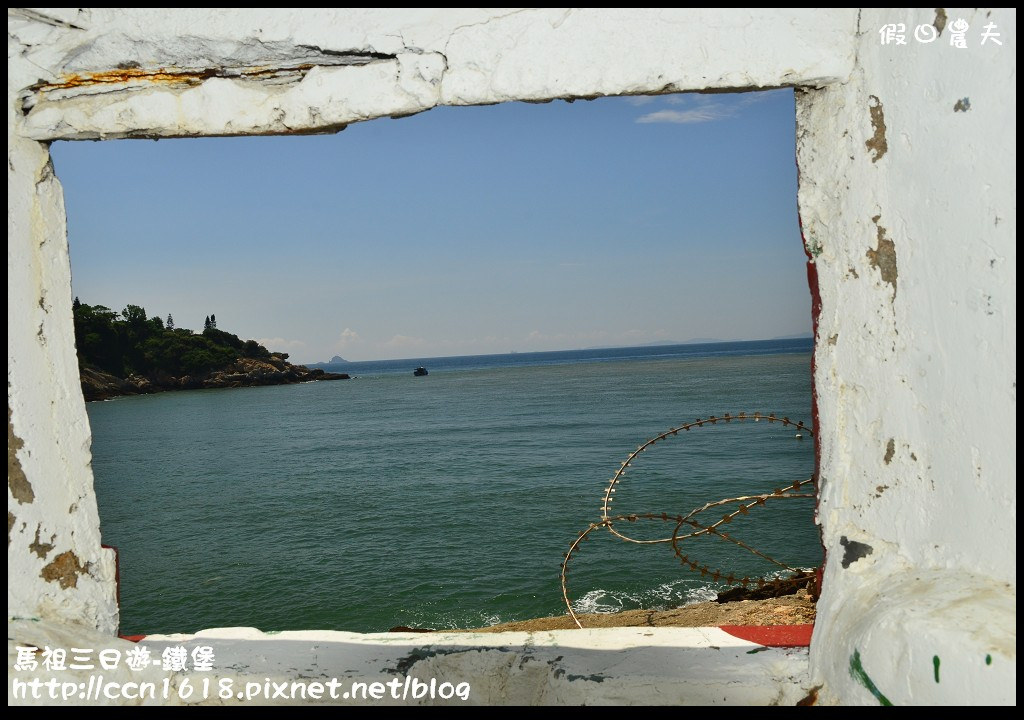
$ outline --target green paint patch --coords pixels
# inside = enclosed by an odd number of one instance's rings
[[[748,653],[745,654],[753,654],[765,651],[769,649],[768,647],[759,647],[746,652]]]
[[[891,702],[879,689],[865,671],[862,664],[859,650],[855,650],[850,659],[849,671],[851,676],[860,683],[878,700],[880,705],[885,706],[892,706]]]
[[[985,664],[987,665],[991,665],[992,663],[992,658],[990,654],[987,654],[985,660]]]
[[[938,655],[933,656],[934,678],[936,683],[940,683],[940,659]]]

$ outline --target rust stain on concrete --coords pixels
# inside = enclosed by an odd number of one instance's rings
[[[39,558],[44,559],[54,547],[52,543],[56,535],[51,536],[50,542],[41,542],[40,536],[41,530],[41,524],[37,528],[34,541],[29,546],[29,550],[35,553]]]
[[[886,465],[890,464],[894,455],[895,450],[894,439],[890,438],[887,443],[885,455],[884,455],[883,459]]]
[[[9,404],[8,409],[8,475],[9,489],[15,500],[22,504],[32,503],[35,497],[32,487],[24,472],[16,452],[23,447],[24,443],[14,432],[11,420],[12,412]]]
[[[197,85],[208,79],[217,75],[218,71],[214,69],[194,70],[190,71],[160,68],[155,70],[146,70],[127,67],[107,71],[88,73],[77,73],[63,74],[61,81],[38,85],[36,89],[46,92],[52,90],[76,88],[108,84],[126,83],[133,81],[144,81],[156,84],[187,85]]]
[[[823,686],[819,685],[812,688],[807,694],[807,695],[796,703],[797,706],[813,706],[817,704],[818,698],[818,692]]]
[[[89,567],[89,562],[83,565],[73,551],[68,550],[59,555],[42,569],[40,574],[43,579],[49,582],[58,582],[62,589],[76,588],[79,575],[87,574]]]
[[[304,74],[318,65],[314,63],[305,63],[285,68],[267,67],[254,67],[238,69],[209,68],[188,70],[172,68],[144,69],[129,67],[120,67],[107,71],[84,73],[70,73],[62,75],[59,81],[34,85],[33,90],[43,92],[137,82],[145,82],[157,85],[182,86],[196,86],[211,78],[218,77],[226,77],[248,79],[258,79],[264,77],[272,77],[284,74]]]
[[[868,151],[873,153],[872,162],[876,162],[884,156],[887,152],[888,148],[886,136],[886,128],[883,105],[877,96],[871,95],[869,98],[869,109],[873,134],[865,143]]]
[[[879,224],[880,214],[871,218],[876,227],[877,244],[875,248],[867,250],[866,255],[870,264],[880,271],[882,280],[892,285],[894,298],[896,294],[898,274],[897,261],[894,243],[887,236],[886,228]]]

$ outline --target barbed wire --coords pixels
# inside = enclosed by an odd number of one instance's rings
[[[784,487],[774,488],[772,492],[731,497],[709,502],[684,514],[654,513],[633,513],[612,515],[610,509],[627,469],[632,467],[637,457],[661,441],[678,436],[679,432],[720,423],[742,423],[746,421],[776,423],[804,431],[813,438],[814,431],[802,422],[774,415],[756,412],[701,419],[672,428],[646,441],[628,456],[605,487],[602,499],[600,520],[591,524],[576,537],[563,557],[560,579],[563,598],[570,615],[579,629],[583,626],[573,607],[568,588],[568,574],[570,562],[594,531],[606,530],[613,536],[625,542],[641,545],[669,544],[683,567],[719,582],[746,587],[755,582],[759,588],[765,584],[764,578],[737,577],[735,573],[728,573],[693,559],[680,549],[681,542],[703,536],[713,536],[737,546],[756,556],[793,573],[800,573],[800,570],[780,561],[723,531],[721,527],[740,515],[746,515],[756,508],[766,507],[769,500],[774,500],[815,497],[814,493],[798,492],[805,486],[813,483],[814,478],[796,481]],[[615,524],[625,522],[635,523],[640,520],[675,522],[672,535],[653,539],[640,539],[616,530]],[[737,508],[709,525],[699,522],[694,518],[702,513],[731,504],[738,504]],[[693,531],[681,535],[683,528]]]

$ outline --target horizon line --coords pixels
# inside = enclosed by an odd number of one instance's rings
[[[814,339],[813,333],[754,339],[700,339],[675,342],[671,341],[636,345],[596,346],[580,348],[570,348],[555,350],[535,350],[519,351],[513,350],[506,352],[459,355],[417,356],[405,358],[382,358],[362,360],[351,360],[345,359],[340,363],[328,361],[305,362],[300,364],[305,366],[318,365],[333,365],[375,362],[418,362],[426,360],[443,360],[455,358],[474,357],[492,357],[508,355],[522,355],[628,349],[645,349],[661,347],[671,347],[683,345],[710,345],[732,343],[763,342],[787,340],[793,340]]]

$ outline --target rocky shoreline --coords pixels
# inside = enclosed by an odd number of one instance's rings
[[[809,625],[815,622],[818,583],[815,571],[801,571],[790,577],[771,580],[749,588],[735,587],[718,593],[716,599],[663,610],[629,610],[612,613],[579,614],[579,619],[584,628],[637,627],[714,627],[726,625],[751,625],[766,626],[789,625]],[[390,632],[467,632],[490,633],[511,631],[526,632],[572,629],[578,627],[568,613],[561,615],[506,622],[486,627],[454,630],[439,630],[402,626],[391,628]]]
[[[584,614],[579,617],[584,628],[621,627],[714,627],[722,625],[792,625],[813,624],[815,617],[815,601],[805,589],[794,594],[781,597],[755,600],[739,600],[721,603],[713,601],[694,604],[668,610],[634,610],[605,614]],[[474,632],[491,633],[509,631],[540,631],[577,628],[571,617],[565,615],[510,622],[470,630]]]
[[[250,387],[299,383],[312,381],[349,379],[350,375],[343,373],[330,373],[320,369],[312,369],[299,365],[292,365],[279,356],[272,355],[267,359],[239,358],[226,367],[200,376],[187,375],[178,377],[165,374],[158,374],[147,376],[132,375],[126,378],[120,378],[108,373],[84,367],[80,371],[83,395],[86,401],[106,400],[115,397],[181,390]]]

